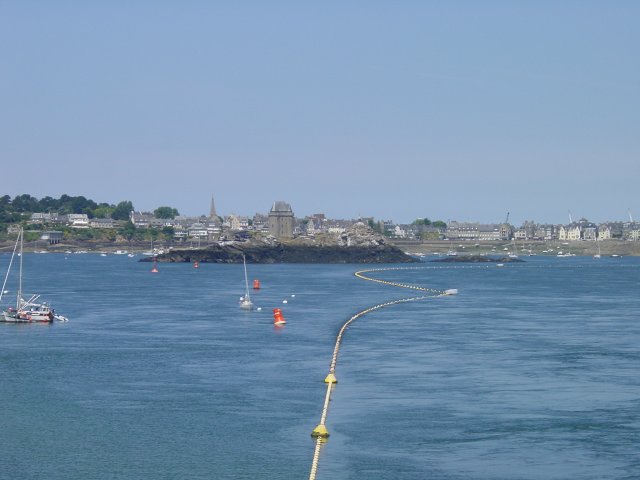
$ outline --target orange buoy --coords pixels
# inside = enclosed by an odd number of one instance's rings
[[[159,273],[157,266],[157,261],[154,257],[154,263],[153,267],[151,271],[151,273]]]
[[[199,268],[199,264],[197,260],[195,261],[194,262],[194,268]]]
[[[253,289],[256,290],[260,289],[260,281],[258,279],[254,279],[253,282]]]
[[[286,321],[283,316],[280,308],[273,308],[274,325],[282,325],[286,324]]]

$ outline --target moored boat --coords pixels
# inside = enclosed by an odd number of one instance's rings
[[[18,235],[0,294],[0,302],[1,302],[9,276],[14,257],[17,255],[20,259],[18,288],[16,298],[16,307],[11,306],[2,312],[2,316],[0,316],[0,322],[9,323],[51,323],[55,320],[63,321],[67,321],[67,318],[56,314],[49,304],[36,302],[41,295],[32,295],[28,300],[24,300],[23,295],[22,283],[23,263],[22,249],[24,232],[20,229]],[[20,252],[17,254],[17,248],[20,244]]]
[[[241,309],[248,310],[253,310],[253,304],[250,298],[249,291],[248,280],[246,266],[246,259],[243,254],[243,261],[245,281],[245,292],[244,296],[240,297],[240,303],[239,305]]]

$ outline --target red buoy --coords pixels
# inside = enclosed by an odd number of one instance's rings
[[[253,289],[256,290],[260,289],[260,281],[258,279],[254,279],[253,282]]]
[[[284,318],[282,314],[281,309],[277,308],[273,308],[274,325],[282,325],[286,324],[286,320]]]

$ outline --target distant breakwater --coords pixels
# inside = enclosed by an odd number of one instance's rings
[[[391,245],[366,246],[308,245],[300,245],[280,244],[271,246],[236,243],[232,245],[215,245],[202,248],[195,248],[173,249],[156,257],[158,262],[168,262],[175,263],[186,262],[213,263],[242,263],[244,254],[248,263],[260,263],[264,264],[287,263],[342,264],[412,263],[419,262],[396,247]],[[152,256],[139,260],[147,262],[153,261]]]
[[[432,262],[455,263],[485,263],[496,262],[501,263],[520,262],[524,262],[521,259],[513,257],[494,257],[478,255],[459,255],[455,256],[448,256],[444,258],[440,259],[429,260]]]

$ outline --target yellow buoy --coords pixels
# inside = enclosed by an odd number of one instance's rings
[[[320,424],[312,431],[311,436],[314,437],[320,437],[324,438],[329,437],[329,433],[324,424]]]
[[[337,383],[337,379],[333,373],[329,373],[324,380],[324,383]]]

